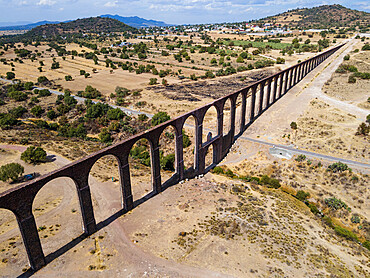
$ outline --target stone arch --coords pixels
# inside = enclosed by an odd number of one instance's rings
[[[207,148],[205,154],[205,172],[207,172],[212,168],[213,168],[215,160],[215,156],[216,152],[215,152],[213,144],[210,144]]]
[[[196,136],[198,123],[197,119],[194,115],[190,115],[184,119],[184,123],[182,128],[183,142],[183,158],[185,171],[194,171],[196,163],[195,161],[196,157]]]
[[[172,178],[176,176],[177,172],[176,173],[177,167],[178,155],[176,151],[177,147],[176,138],[178,137],[178,133],[175,127],[171,125],[169,125],[163,129],[159,137],[159,142],[160,166],[161,184],[166,184]]]
[[[17,276],[23,274],[22,268],[29,268],[29,263],[23,240],[19,228],[17,221],[16,216],[10,209],[0,208],[0,236],[7,238],[0,242],[0,259],[1,263],[6,265],[8,264],[17,265],[16,269],[7,267],[3,267],[1,271],[1,275],[5,277],[12,277]]]
[[[263,84],[259,83],[256,89],[255,106],[254,114],[256,118],[257,117],[261,111],[260,111],[261,95],[261,91],[262,85]]]
[[[147,195],[155,191],[153,185],[154,183],[153,170],[153,144],[149,139],[144,137],[145,138],[140,138],[131,146],[130,151],[129,159],[128,160],[130,172],[130,178],[131,190],[134,202],[143,198]]]
[[[212,138],[218,135],[219,123],[218,124],[219,116],[219,112],[216,107],[215,105],[211,105],[204,114],[203,116],[202,127],[202,141],[203,143],[207,141],[208,141],[209,136],[211,133],[211,138]]]
[[[83,226],[78,195],[75,181],[71,177],[61,176],[53,179],[44,184],[40,190],[37,193],[32,203],[32,210],[35,220],[42,248],[45,255],[52,253],[82,234],[83,232]]]
[[[96,160],[94,162],[89,171],[88,182],[90,189],[95,218],[97,223],[105,220],[112,215],[123,208],[122,188],[121,181],[121,163],[118,157],[108,153],[101,156]],[[103,191],[97,187],[104,187]]]
[[[231,98],[227,98],[224,103],[223,108],[223,135],[226,135],[231,131],[232,123],[231,115],[232,111],[231,112],[232,107],[232,103]]]
[[[243,111],[243,99],[245,98],[243,94],[243,93],[240,92],[237,97],[235,103],[235,135],[237,135],[241,133],[243,131],[241,127],[242,124],[245,125],[245,112],[246,110]],[[245,107],[244,108],[245,110]]]

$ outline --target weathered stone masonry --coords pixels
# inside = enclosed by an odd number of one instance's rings
[[[205,169],[205,159],[208,149],[212,144],[213,150],[213,163],[211,167],[218,163],[225,157],[233,143],[236,136],[240,135],[264,112],[307,74],[333,53],[344,45],[340,45],[325,52],[257,82],[237,92],[228,95],[193,111],[187,113],[119,143],[106,148],[68,165],[43,176],[0,194],[0,207],[12,211],[16,217],[29,260],[30,266],[35,270],[39,269],[46,264],[34,216],[32,212],[32,206],[36,195],[44,185],[55,178],[64,177],[69,177],[75,182],[80,204],[84,232],[87,236],[97,231],[88,179],[89,173],[95,162],[103,156],[112,155],[118,159],[123,211],[127,212],[134,208],[130,177],[130,170],[128,160],[130,151],[135,142],[143,138],[147,139],[150,143],[152,184],[152,195],[158,194],[164,189],[181,181],[186,178],[191,178],[204,173],[211,168]],[[170,125],[175,129],[176,139],[176,164],[175,175],[162,185],[160,171],[159,138],[164,129]],[[185,122],[192,115],[195,120],[195,166],[189,170],[184,171],[182,130]],[[213,106],[217,109],[217,134],[203,142],[203,120],[208,109]],[[223,125],[224,119],[223,115],[224,105],[227,100],[231,101],[230,120],[230,130],[227,134],[223,134]],[[236,111],[236,101],[240,94],[242,98],[240,119],[236,122],[240,123],[239,133],[235,135]],[[246,106],[248,97],[250,105]]]

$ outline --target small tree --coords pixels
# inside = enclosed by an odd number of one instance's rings
[[[139,121],[143,121],[142,122],[147,120],[148,118],[146,114],[140,114],[138,117]]]
[[[295,130],[299,127],[297,127],[297,123],[295,122],[291,122],[290,127],[294,130]]]
[[[112,142],[112,138],[110,133],[107,128],[103,128],[100,134],[99,135],[99,140],[100,138],[101,142],[106,143],[110,143]]]
[[[40,147],[30,146],[21,154],[21,159],[26,162],[29,163],[37,163],[45,161],[47,155],[45,150]]]
[[[304,202],[310,195],[311,194],[302,190],[299,190],[296,195],[296,198],[301,201]]]
[[[356,83],[356,77],[355,79],[354,75],[350,75],[348,78],[348,83]]]
[[[38,106],[34,106],[31,110],[30,112],[36,117],[40,117],[44,112],[44,110],[41,106],[37,105]]]
[[[11,80],[15,78],[15,73],[11,72],[7,72],[6,74],[6,78],[9,80]]]
[[[149,85],[153,85],[157,84],[157,78],[150,78]]]
[[[44,84],[48,83],[49,79],[48,81],[47,77],[43,76],[39,76],[41,77],[38,77],[38,83],[40,84]]]
[[[240,55],[236,60],[237,63],[244,63],[244,60]]]
[[[47,117],[51,120],[55,119],[57,116],[56,112],[53,110],[49,110],[47,113]]]
[[[4,182],[8,181],[9,179],[13,182],[15,182],[24,172],[24,167],[22,166],[18,163],[8,163],[10,164],[6,164],[0,167],[0,180]]]
[[[170,154],[163,157],[160,162],[161,166],[162,169],[170,171],[174,171],[175,154]]]
[[[32,82],[26,82],[24,85],[24,89],[27,90],[32,90],[32,89],[34,85],[34,83]]]
[[[358,127],[356,134],[357,135],[362,135],[367,136],[369,134],[370,130],[370,125],[368,125],[365,123],[361,123]]]
[[[170,120],[170,116],[165,112],[159,112],[155,114],[152,119],[152,125],[155,126],[167,121]]]
[[[66,75],[65,78],[66,81],[72,81],[72,76],[70,75]]]

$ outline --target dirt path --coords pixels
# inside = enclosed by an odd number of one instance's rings
[[[274,143],[278,143],[280,138],[280,134],[288,127],[291,122],[299,118],[308,107],[311,100],[316,98],[325,100],[334,106],[359,116],[363,117],[367,111],[356,106],[336,100],[325,95],[321,90],[323,86],[342,62],[345,55],[349,53],[356,42],[353,38],[341,49],[335,53],[307,75],[303,80],[296,85],[282,98],[279,101],[269,108],[268,112],[263,114],[244,132],[243,136],[255,139],[261,138],[265,141]]]

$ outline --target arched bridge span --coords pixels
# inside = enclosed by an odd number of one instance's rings
[[[139,140],[144,138],[149,141],[151,156],[152,192],[148,195],[152,196],[159,193],[166,188],[177,183],[186,178],[191,178],[206,172],[205,163],[206,154],[211,144],[214,152],[212,167],[220,162],[227,154],[237,136],[242,134],[257,118],[323,61],[344,45],[339,45],[318,55],[259,81],[239,91],[230,94],[215,101],[155,127],[135,136],[99,151],[43,176],[0,194],[0,207],[12,211],[16,217],[29,260],[30,265],[33,270],[39,269],[47,263],[42,249],[34,216],[32,212],[32,205],[35,197],[41,188],[51,180],[61,177],[68,177],[74,180],[80,203],[84,234],[89,235],[97,231],[97,225],[95,220],[88,178],[90,170],[96,161],[105,155],[112,155],[117,158],[120,175],[123,213],[130,211],[137,204],[133,202],[130,175],[130,169],[128,161],[131,148]],[[175,131],[176,148],[175,152],[176,162],[175,173],[172,178],[161,184],[160,163],[159,137],[167,126],[172,126]],[[195,134],[194,167],[184,171],[182,128],[189,117],[195,117]],[[213,105],[217,111],[217,131],[203,143],[203,121],[206,113]],[[224,106],[227,99],[231,103],[229,120],[230,124],[228,132],[224,135]],[[242,98],[240,118],[236,120],[236,100]],[[239,134],[235,134],[235,126],[237,122]],[[249,103],[247,107],[247,98]]]

